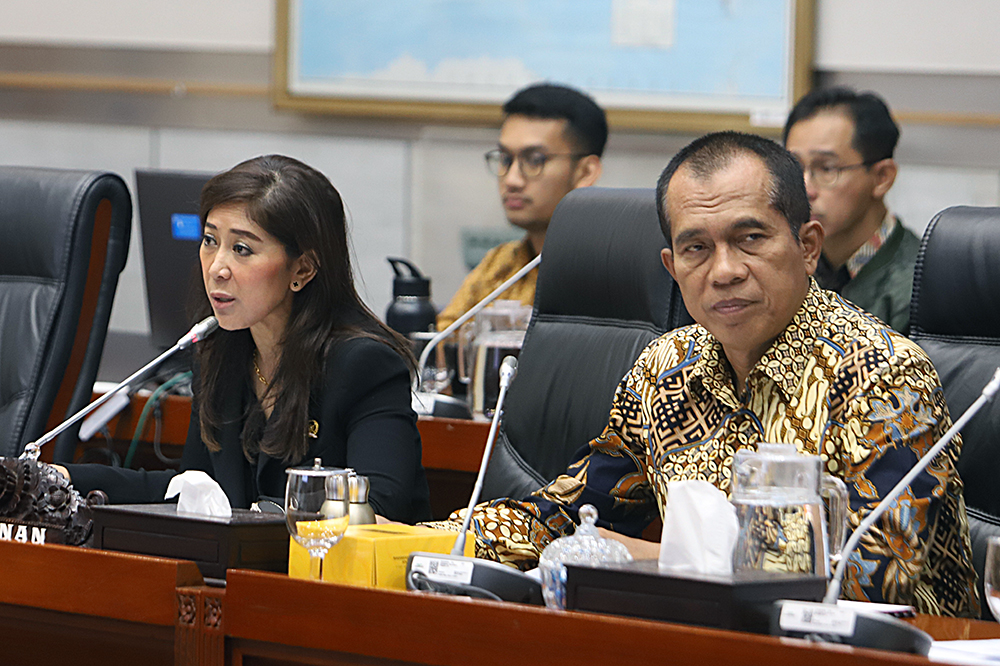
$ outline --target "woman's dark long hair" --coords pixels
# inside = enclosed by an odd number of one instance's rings
[[[327,353],[334,342],[357,337],[369,337],[385,343],[397,351],[414,371],[415,362],[407,340],[383,324],[359,298],[354,284],[344,206],[339,193],[322,173],[294,159],[277,154],[250,159],[210,179],[202,190],[200,208],[202,225],[213,208],[233,204],[245,206],[247,217],[282,244],[290,261],[306,253],[311,255],[318,269],[313,279],[293,295],[292,309],[280,348],[279,364],[264,396],[274,400],[273,418],[267,423],[260,403],[252,400],[241,437],[246,456],[253,460],[259,452],[294,463],[301,461],[309,448],[306,435],[310,390],[320,382]],[[213,452],[220,449],[217,434],[223,424],[219,406],[222,395],[254,381],[250,374],[254,344],[248,328],[234,331],[219,330],[197,346],[197,359],[200,370],[200,426],[203,442]],[[198,319],[211,313],[210,301],[202,288],[196,314]]]

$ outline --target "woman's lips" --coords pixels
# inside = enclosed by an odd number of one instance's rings
[[[235,298],[227,294],[217,293],[211,293],[210,298],[212,303],[215,308],[225,308],[235,302]]]

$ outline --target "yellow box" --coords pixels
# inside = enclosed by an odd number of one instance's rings
[[[323,580],[362,586],[405,590],[405,572],[409,554],[414,551],[441,553],[449,553],[454,545],[458,533],[425,527],[399,524],[349,526],[342,540],[328,552],[323,565]],[[304,578],[309,578],[309,555],[307,550],[290,538],[289,565],[289,576]],[[466,541],[464,554],[470,557],[474,555],[475,536],[469,531]]]

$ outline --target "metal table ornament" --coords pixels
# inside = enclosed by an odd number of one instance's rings
[[[50,465],[29,457],[15,458],[0,458],[0,540],[15,541],[26,543],[54,543],[68,545],[83,545],[91,536],[93,527],[92,506],[106,503],[107,497],[103,492],[93,491],[85,499],[73,488],[69,480]]]

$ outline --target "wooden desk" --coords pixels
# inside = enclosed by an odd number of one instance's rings
[[[193,666],[289,664],[401,664],[505,666],[520,662],[560,666],[587,664],[658,663],[735,666],[741,664],[809,664],[817,666],[928,664],[927,660],[908,655],[836,646],[822,646],[795,640],[577,612],[559,612],[536,607],[317,583],[269,573],[230,570],[226,589],[204,587],[194,563],[69,547],[0,542],[0,663],[86,666],[127,664]],[[1000,624],[926,616],[913,621],[939,639],[1000,637]]]
[[[805,664],[820,666],[928,664],[926,659],[915,656],[840,646],[822,646],[802,641],[594,614],[553,611],[541,608],[447,597],[320,584],[264,573],[232,570],[226,594],[226,631],[228,648],[233,666],[256,664],[398,664],[508,666],[519,663],[552,666],[579,666],[583,664],[637,664],[658,663],[733,666],[744,664],[762,665]],[[1000,636],[1000,625],[940,618],[934,624],[961,632],[961,625],[987,636]]]
[[[213,605],[221,609],[221,591],[206,588],[195,563],[53,545],[34,545],[0,541],[0,636],[0,663],[72,666],[135,664],[146,666],[177,664],[221,664],[221,660],[199,662],[200,653],[223,650],[222,626],[208,627],[215,637],[205,638],[204,608],[207,598],[214,599]]]

